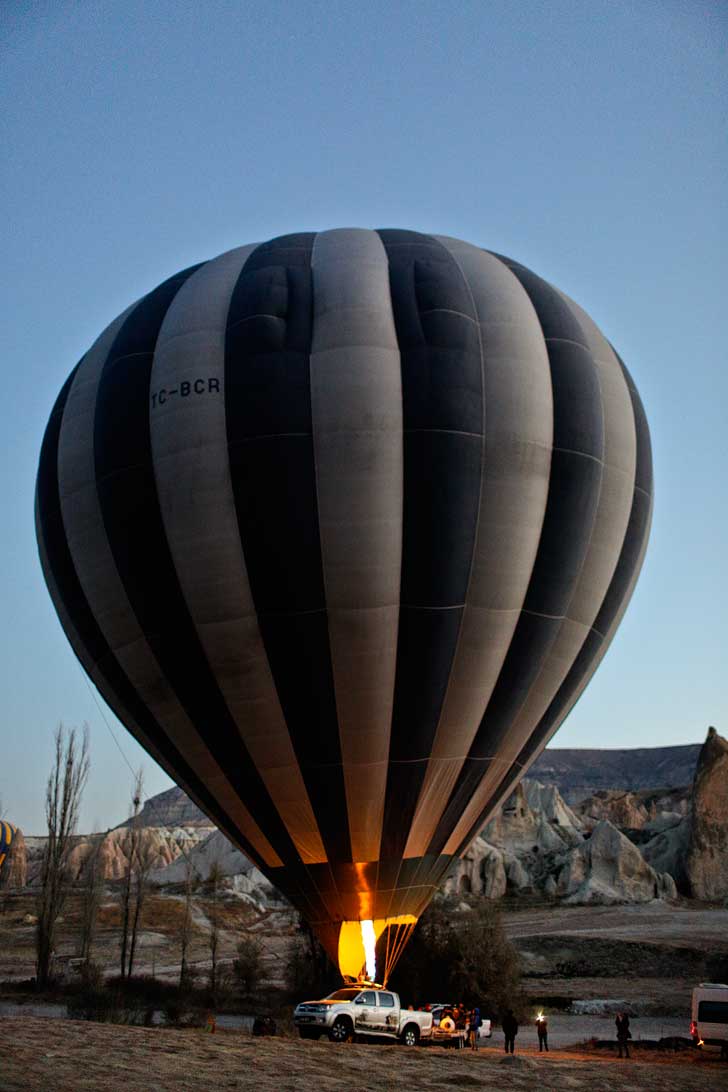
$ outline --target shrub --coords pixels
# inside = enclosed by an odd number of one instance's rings
[[[102,967],[98,964],[89,959],[85,959],[79,967],[79,973],[81,982],[84,989],[88,991],[99,991],[103,988],[104,982],[104,975]]]
[[[301,920],[297,934],[290,942],[287,954],[286,979],[292,1001],[297,1001],[306,998],[318,998],[326,995],[341,986],[341,976],[331,961],[310,927]]]
[[[464,1001],[466,1005],[479,1005],[484,1016],[498,1018],[509,1008],[524,1012],[525,1004],[520,985],[520,972],[518,954],[505,935],[498,909],[489,900],[480,900],[468,911],[457,910],[445,899],[430,906],[420,920],[392,976],[392,988],[419,1004],[437,1001],[457,1002]]]
[[[252,1000],[256,997],[263,972],[263,947],[258,938],[252,935],[247,935],[242,938],[237,946],[237,957],[233,962],[232,969],[235,981],[244,1000]]]
[[[115,990],[104,990],[84,989],[67,1001],[68,1016],[73,1019],[128,1025],[139,1025],[145,1022],[145,1007],[130,1002]]]

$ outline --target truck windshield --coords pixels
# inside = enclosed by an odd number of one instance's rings
[[[341,989],[332,993],[327,996],[326,1000],[339,1001],[351,1001],[362,991],[358,988],[353,989]]]

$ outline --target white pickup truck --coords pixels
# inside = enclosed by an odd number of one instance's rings
[[[341,988],[319,1001],[301,1002],[294,1010],[293,1018],[302,1038],[316,1039],[326,1033],[331,1041],[338,1043],[351,1041],[354,1036],[380,1036],[397,1039],[409,1047],[432,1036],[432,1013],[402,1009],[398,994],[383,989],[355,986]]]

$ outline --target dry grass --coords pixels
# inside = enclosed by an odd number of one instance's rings
[[[213,1036],[197,1031],[116,1027],[75,1022],[12,1017],[2,1020],[2,1063],[0,1085],[2,1092],[87,1092],[121,1088],[126,1092],[199,1092],[208,1088],[250,1090],[257,1092],[327,1092],[353,1088],[357,1092],[449,1092],[474,1088],[502,1092],[637,1092],[717,1092],[728,1087],[728,1065],[700,1055],[661,1055],[621,1062],[578,1052],[553,1051],[548,1057],[522,1053],[508,1060],[494,1047],[475,1054],[438,1048],[407,1049],[396,1045],[333,1045],[327,1042],[306,1042],[295,1039],[253,1039],[238,1032],[219,1032]]]

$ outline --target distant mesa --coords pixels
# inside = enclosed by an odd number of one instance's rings
[[[623,749],[573,749],[549,748],[543,752],[530,769],[530,775],[545,783],[555,784],[566,801],[572,804],[602,790],[635,790],[684,787],[692,782],[701,748],[701,743],[662,747]]]

